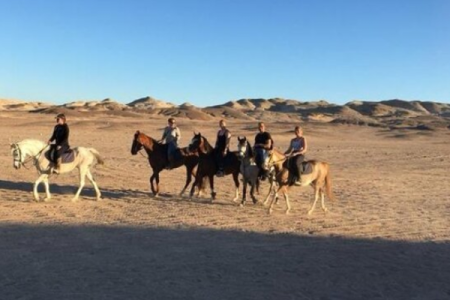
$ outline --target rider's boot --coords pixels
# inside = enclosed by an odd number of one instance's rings
[[[53,173],[58,174],[59,174],[61,170],[59,169],[61,169],[62,159],[60,158],[58,158],[56,162],[55,168],[53,169]]]

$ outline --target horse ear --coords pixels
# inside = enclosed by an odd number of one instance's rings
[[[237,136],[238,141],[242,141],[242,140],[241,136]]]
[[[136,135],[140,134],[140,132],[138,129],[135,134],[138,134]]]

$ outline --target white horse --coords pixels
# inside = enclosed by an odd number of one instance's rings
[[[45,153],[49,150],[50,146],[40,140],[30,139],[26,139],[22,141],[11,145],[11,151],[13,158],[13,165],[15,169],[20,169],[21,166],[25,166],[26,163],[32,161],[38,172],[39,176],[35,182],[33,188],[34,199],[39,202],[38,185],[43,181],[45,187],[46,197],[43,201],[48,201],[52,198],[49,189],[49,183],[48,179],[51,174],[51,166],[54,164],[46,158]],[[79,170],[80,185],[72,201],[77,201],[81,191],[85,184],[86,175],[91,182],[96,192],[96,197],[98,201],[101,197],[101,193],[89,169],[96,163],[100,164],[104,163],[97,150],[91,148],[77,147],[72,149],[75,153],[75,158],[73,162],[61,164],[60,174],[69,172],[76,168]]]
[[[259,169],[254,161],[254,157],[252,148],[246,137],[242,137],[238,136],[238,154],[241,161],[240,171],[243,176],[243,195],[241,203],[241,207],[245,204],[246,200],[247,188],[247,184],[251,185],[250,194],[254,204],[258,203],[258,201],[254,195],[255,187],[259,194],[259,181],[258,177]]]

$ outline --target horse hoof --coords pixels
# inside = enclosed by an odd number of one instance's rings
[[[308,215],[312,215],[312,211],[313,212],[311,209],[309,212],[308,210]]]
[[[269,209],[268,212],[269,215],[271,215],[273,211],[272,209]]]
[[[285,214],[288,215],[290,214],[290,211],[288,210],[286,210]]]
[[[78,198],[73,198],[72,197],[71,202],[75,202],[74,203],[78,201]]]
[[[50,197],[48,198],[44,198],[43,200],[44,202],[48,202],[52,200],[51,199]]]

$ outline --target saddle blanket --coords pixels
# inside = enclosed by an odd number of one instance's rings
[[[76,156],[76,152],[72,149],[69,149],[69,150],[65,152],[61,155],[62,163],[70,163],[74,161]],[[50,150],[45,153],[45,157],[50,161],[52,161],[54,160],[50,158],[53,157],[53,153],[49,153],[51,152]]]

